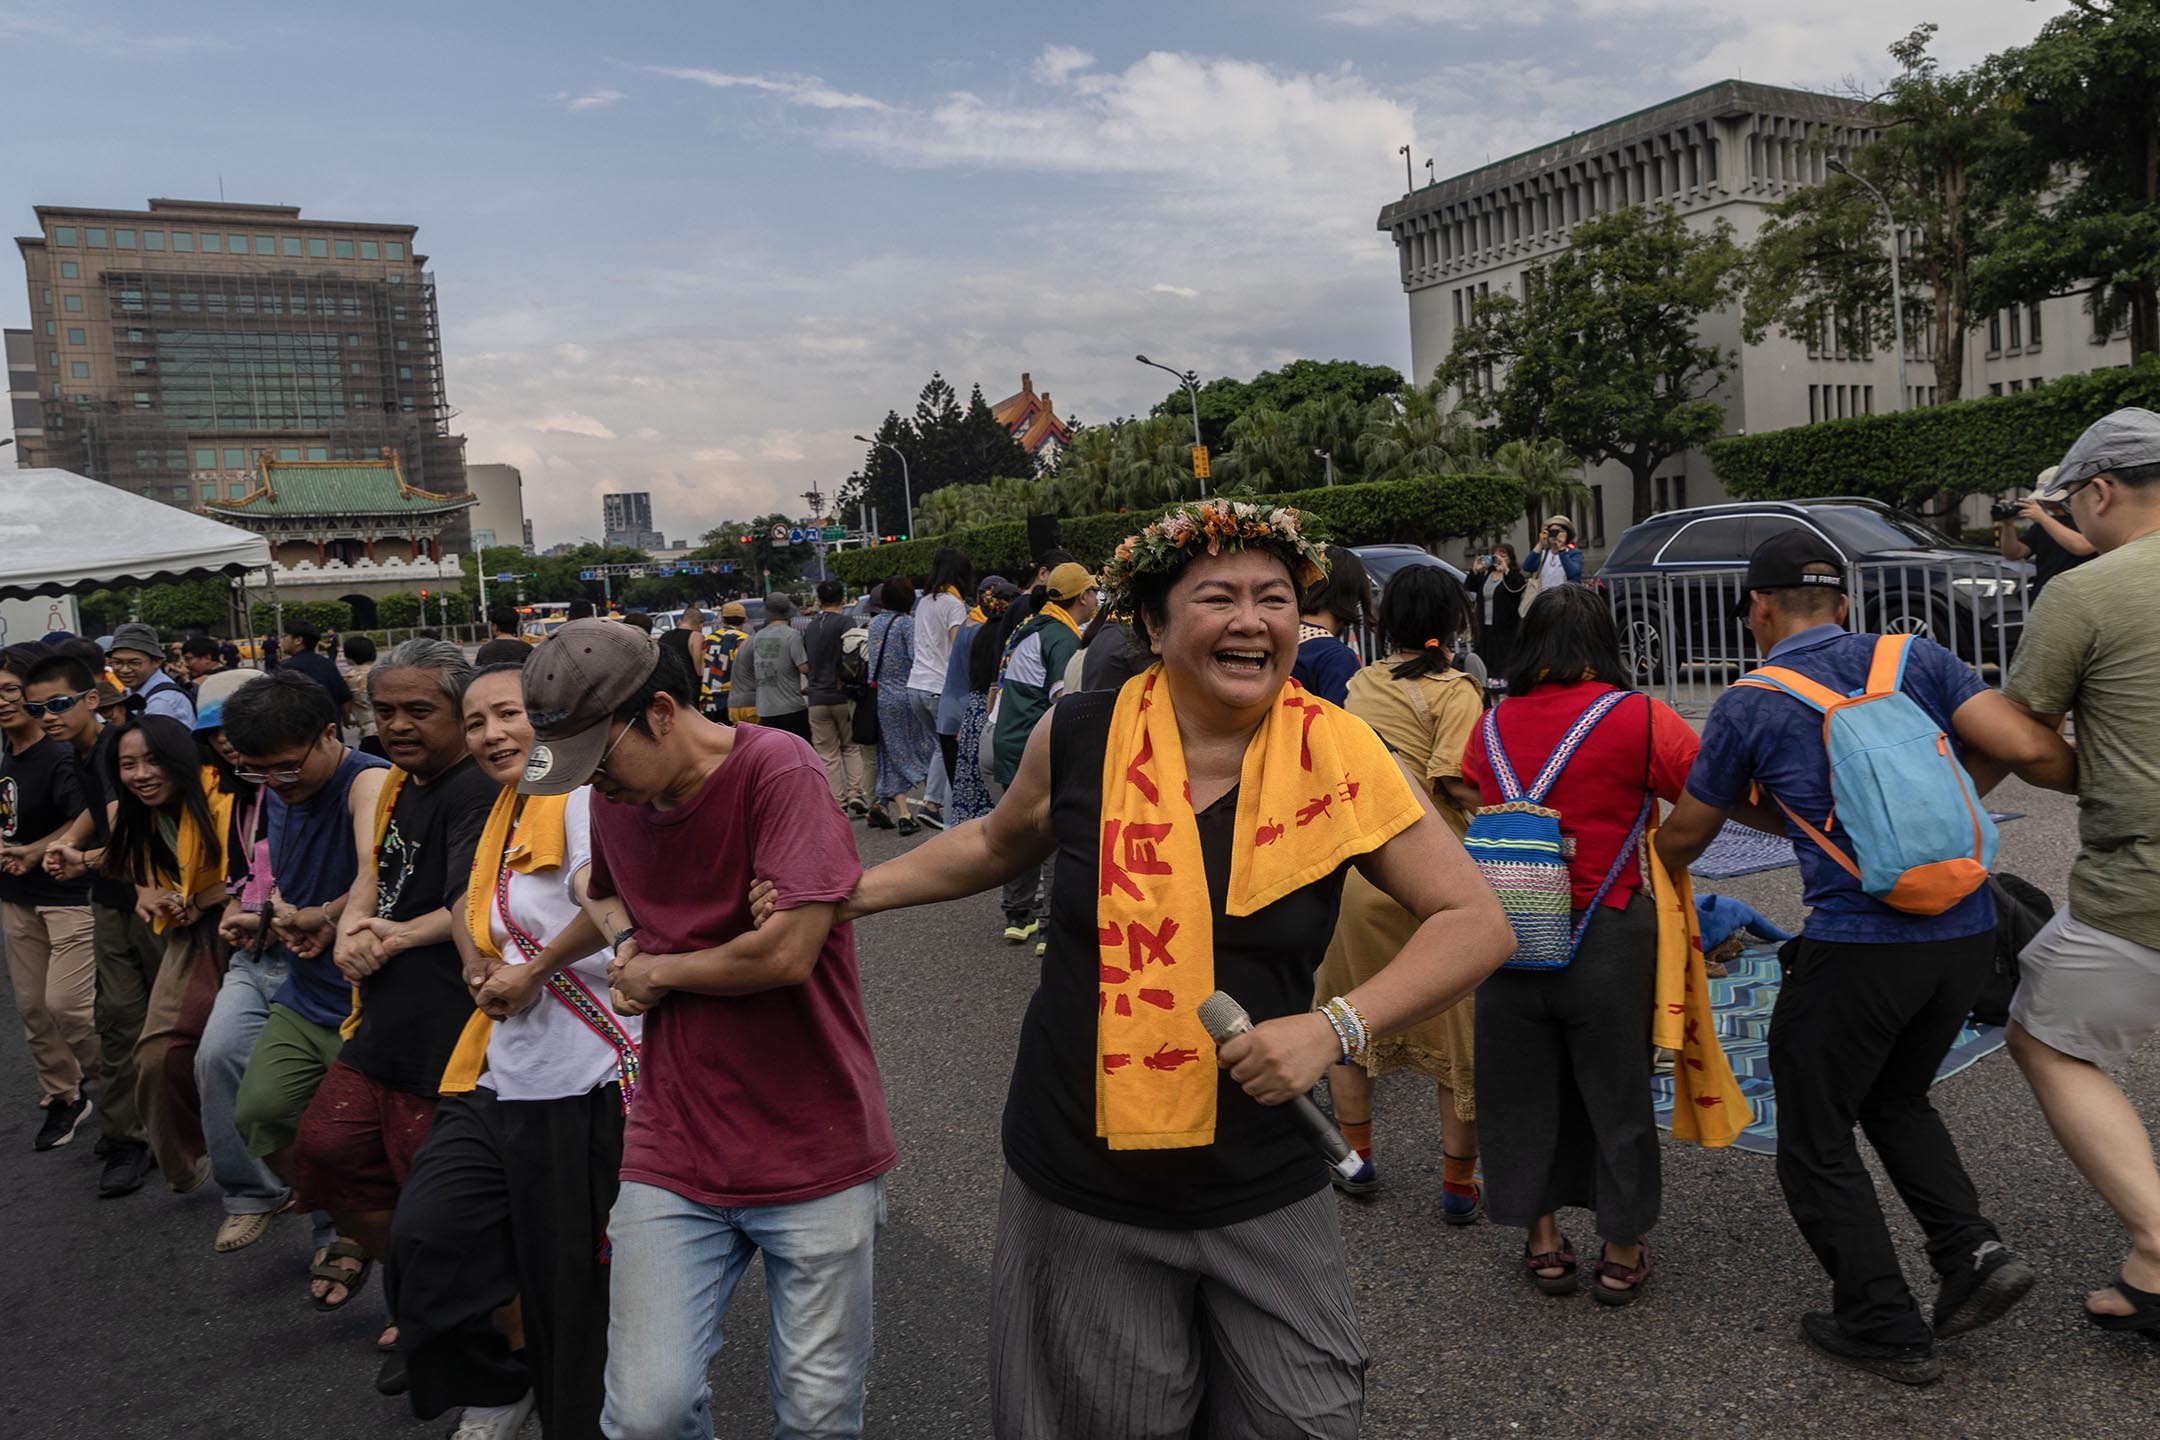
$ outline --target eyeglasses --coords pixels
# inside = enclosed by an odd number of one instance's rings
[[[94,689],[82,692],[54,696],[42,701],[22,701],[22,707],[31,717],[42,717],[48,714],[58,717],[66,714],[78,704],[95,696]]]
[[[234,772],[236,777],[249,784],[293,785],[299,782],[303,777],[305,767],[320,747],[319,741],[317,747],[289,768],[268,771],[237,767]]]
[[[636,720],[625,723],[623,730],[610,741],[594,766],[593,775],[605,774],[608,761],[613,752],[636,726]]]

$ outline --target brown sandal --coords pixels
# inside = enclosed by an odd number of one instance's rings
[[[1526,1241],[1523,1259],[1525,1274],[1538,1289],[1549,1296],[1561,1297],[1575,1294],[1579,1283],[1579,1261],[1570,1241],[1563,1234],[1558,1251],[1531,1254]],[[1544,1269],[1562,1269],[1562,1274],[1550,1276],[1538,1273]]]
[[[1618,1307],[1633,1303],[1640,1295],[1652,1270],[1651,1252],[1648,1240],[1646,1236],[1637,1242],[1641,1248],[1641,1260],[1633,1267],[1627,1267],[1604,1257],[1602,1249],[1596,1268],[1597,1282],[1593,1288],[1594,1297],[1601,1304]],[[1612,1286],[1604,1283],[1608,1278],[1618,1284]]]

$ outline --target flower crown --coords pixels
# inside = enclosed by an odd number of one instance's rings
[[[1213,555],[1250,548],[1264,548],[1285,560],[1301,589],[1327,574],[1328,563],[1323,547],[1301,531],[1305,519],[1299,510],[1224,500],[1209,500],[1180,506],[1118,544],[1110,561],[1101,568],[1100,581],[1116,614],[1131,615],[1137,602],[1136,585],[1142,576],[1179,570],[1202,552]]]

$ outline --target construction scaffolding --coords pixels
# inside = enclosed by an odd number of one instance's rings
[[[334,271],[252,271],[139,266],[105,271],[101,280],[116,372],[109,392],[44,398],[45,443],[56,464],[132,490],[193,502],[205,489],[221,499],[250,477],[260,456],[286,460],[361,460],[395,454],[412,486],[453,495],[465,492],[464,438],[451,432],[434,276],[422,272],[418,284],[346,277]],[[467,548],[462,519],[455,548]]]

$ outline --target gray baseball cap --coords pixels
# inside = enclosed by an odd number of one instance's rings
[[[524,794],[557,795],[569,793],[588,781],[605,753],[615,712],[639,693],[659,663],[659,653],[643,630],[618,622],[593,618],[568,622],[532,650],[521,677],[528,718],[537,738],[518,789]]]
[[[2048,489],[2057,495],[2100,474],[2143,465],[2160,464],[2160,414],[2139,407],[2127,407],[2108,414],[2089,426],[2064,456]]]

